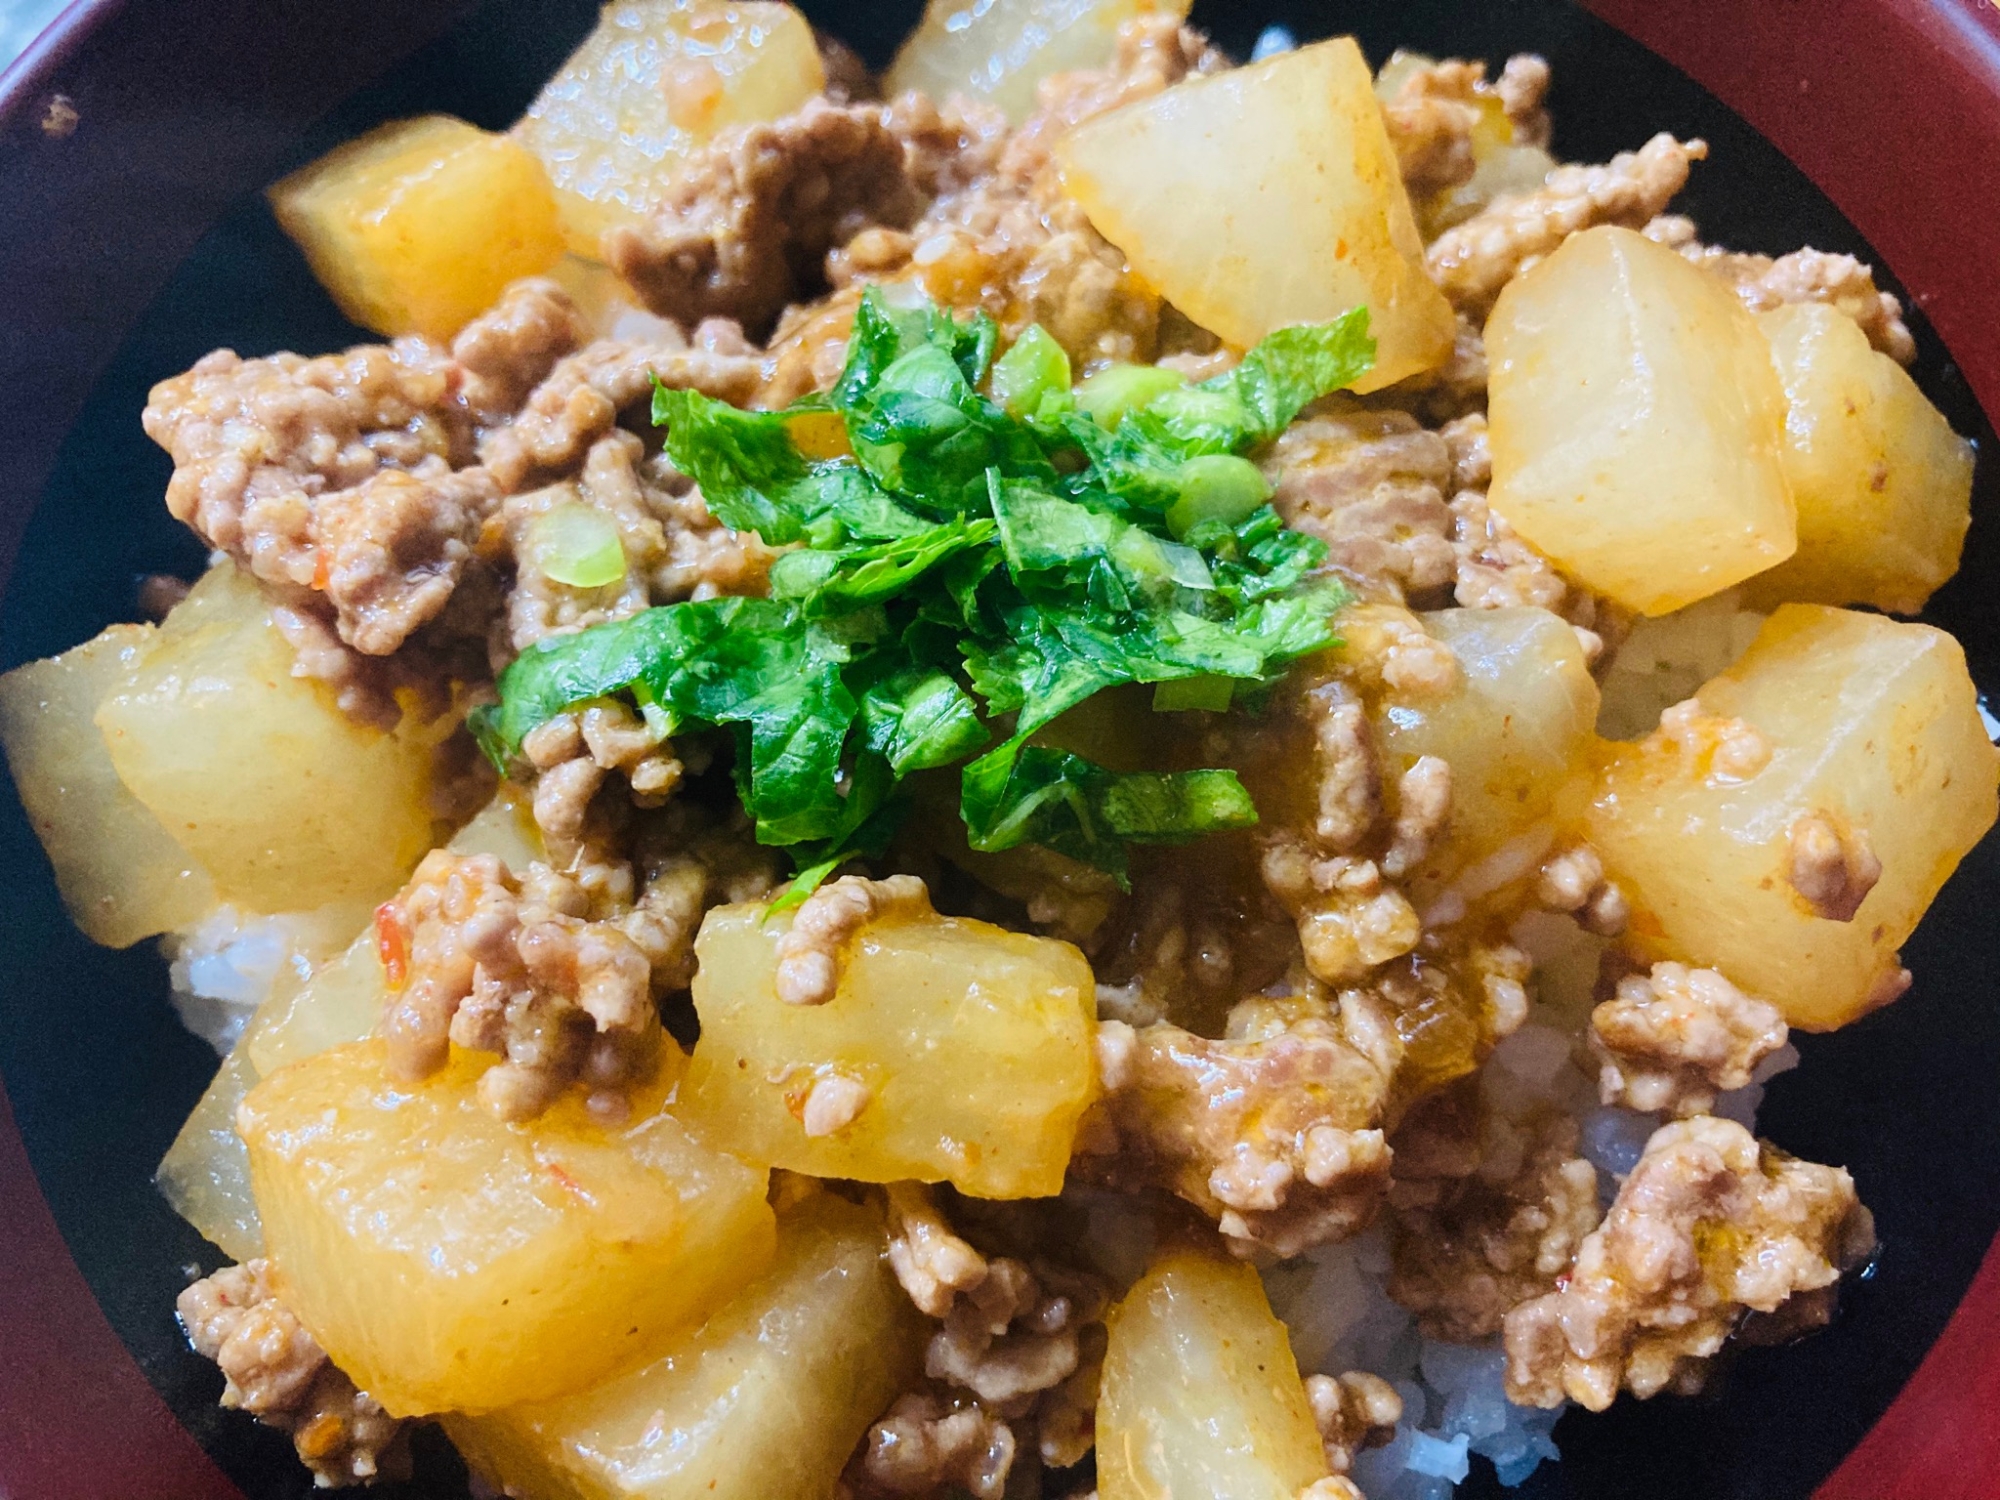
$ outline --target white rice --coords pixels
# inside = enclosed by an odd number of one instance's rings
[[[1503,1486],[1519,1486],[1542,1463],[1560,1457],[1551,1433],[1563,1411],[1516,1407],[1504,1395],[1504,1355],[1497,1340],[1466,1346],[1426,1338],[1385,1290],[1391,1260],[1386,1235],[1379,1226],[1350,1241],[1324,1247],[1264,1274],[1274,1309],[1287,1324],[1302,1371],[1332,1374],[1361,1369],[1390,1380],[1404,1400],[1404,1416],[1389,1444],[1358,1454],[1352,1477],[1372,1500],[1450,1500],[1475,1454],[1491,1461]],[[1581,1153],[1598,1169],[1601,1200],[1608,1205],[1662,1118],[1597,1104],[1595,1082],[1572,1057],[1584,1007],[1565,988],[1591,944],[1597,944],[1565,917],[1529,923],[1530,949],[1551,961],[1530,1021],[1498,1046],[1480,1074],[1482,1099],[1500,1114],[1519,1119],[1546,1103],[1577,1114],[1582,1126]],[[1797,1064],[1796,1050],[1787,1046],[1764,1063],[1750,1086],[1721,1096],[1715,1112],[1751,1126],[1767,1079]]]
[[[252,1014],[268,999],[280,982],[304,983],[317,964],[344,948],[367,919],[367,910],[349,903],[308,912],[263,916],[222,904],[190,928],[162,938],[162,949],[168,959],[173,1002],[184,1025],[224,1056],[233,1048]]]

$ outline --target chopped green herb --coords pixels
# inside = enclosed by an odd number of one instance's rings
[[[989,379],[989,390],[993,400],[1015,417],[1052,421],[1073,405],[1071,365],[1060,343],[1038,325],[1031,325],[1003,356],[993,365]]]
[[[1114,431],[1122,425],[1127,416],[1166,395],[1179,392],[1188,385],[1186,376],[1176,371],[1152,365],[1113,364],[1095,373],[1075,388],[1074,397],[1076,407],[1108,431]]]
[[[1302,406],[1364,374],[1374,359],[1365,312],[1272,335],[1228,374],[1197,385],[1149,367],[1118,367],[1070,394],[1068,362],[1053,339],[1033,328],[995,363],[996,329],[982,314],[962,323],[929,304],[898,305],[873,288],[858,309],[846,367],[832,391],[779,413],[746,412],[688,391],[655,390],[670,459],[696,481],[717,519],[781,547],[768,598],[725,598],[666,606],[531,646],[500,676],[498,701],[473,716],[481,747],[505,770],[536,726],[593,698],[628,697],[662,734],[721,729],[735,736],[737,786],[762,842],[790,849],[799,866],[798,897],[847,858],[881,852],[902,814],[904,777],[962,763],[961,809],[975,849],[1042,843],[1124,878],[1128,844],[1179,841],[1257,821],[1250,797],[1231,771],[1117,772],[1029,739],[1059,716],[1109,686],[1154,683],[1156,709],[1224,708],[1330,644],[1342,587],[1320,571],[1325,545],[1282,526],[1247,452],[1281,432]],[[838,415],[852,455],[809,459],[793,441],[791,423],[805,411]]]

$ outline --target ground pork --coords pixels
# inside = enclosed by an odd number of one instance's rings
[[[599,702],[549,721],[527,737],[523,750],[537,770],[531,805],[551,862],[581,897],[583,917],[617,926],[646,956],[656,1000],[687,989],[694,973],[693,945],[703,916],[715,905],[765,899],[780,879],[780,854],[756,843],[747,813],[733,803],[721,809],[675,794],[683,775],[700,775],[711,764],[699,739],[686,748],[668,745],[622,704]],[[624,794],[598,795],[615,779]],[[670,797],[659,810],[644,810]]]
[[[984,1257],[948,1225],[929,1187],[914,1183],[898,1183],[887,1187],[890,1236],[888,1254],[892,1269],[915,1305],[926,1315],[941,1319],[947,1314],[958,1296],[978,1286],[987,1277],[988,1265]]]
[[[1873,1247],[1872,1227],[1845,1170],[1802,1162],[1759,1142],[1734,1122],[1702,1116],[1665,1125],[1653,1135],[1602,1224],[1585,1239],[1563,1288],[1518,1306],[1505,1317],[1506,1393],[1519,1404],[1553,1408],[1567,1397],[1594,1411],[1608,1407],[1622,1386],[1643,1399],[1665,1389],[1698,1390],[1708,1365],[1745,1308],[1772,1314],[1795,1295],[1826,1289]]]
[[[1451,463],[1450,491],[1454,494],[1467,490],[1485,491],[1490,484],[1492,469],[1488,421],[1485,412],[1475,412],[1449,421],[1438,428],[1438,434],[1445,442]]]
[[[390,995],[382,1026],[393,1076],[414,1082],[444,1065],[448,1043],[501,1054],[503,1060],[480,1076],[481,1101],[503,1119],[520,1120],[539,1114],[573,1081],[582,1080],[594,1093],[593,1108],[616,1113],[622,1087],[644,1077],[656,1063],[663,1042],[650,962],[638,944],[613,922],[587,922],[588,897],[576,883],[538,864],[519,880],[496,858],[437,850],[426,857],[402,892],[377,915],[389,963]]]
[[[613,228],[604,239],[608,260],[651,310],[690,326],[709,316],[728,316],[751,328],[768,329],[787,304],[807,299],[821,290],[825,256],[868,225],[909,228],[926,204],[906,170],[903,143],[886,125],[880,105],[838,105],[816,97],[791,116],[729,129],[696,154],[676,178],[668,200],[647,224]]]
[[[928,890],[922,880],[912,875],[893,875],[881,881],[850,875],[825,883],[802,902],[777,947],[776,990],[780,1000],[793,1005],[821,1005],[831,1000],[837,990],[846,947],[863,928],[876,921],[925,916],[932,912]]]
[[[1630,916],[1629,905],[1620,887],[1606,876],[1600,855],[1586,843],[1563,848],[1544,862],[1538,874],[1535,889],[1536,900],[1548,910],[1574,914],[1585,929],[1602,936],[1615,936],[1623,931]]]
[[[1449,763],[1434,755],[1419,756],[1398,779],[1390,846],[1381,862],[1384,873],[1397,878],[1409,872],[1424,858],[1448,824],[1452,803],[1452,777]]]
[[[511,522],[499,518],[503,498],[530,482],[563,479],[580,467],[622,412],[649,394],[653,378],[746,402],[762,379],[761,359],[731,323],[705,324],[691,344],[669,327],[645,344],[601,340],[580,351],[582,321],[564,292],[547,281],[517,282],[445,350],[415,338],[314,360],[283,354],[249,362],[221,350],[152,392],[146,430],[176,458],[169,507],[211,545],[238,558],[274,594],[274,619],[294,647],[298,672],[329,681],[350,713],[393,723],[396,693],[417,679],[461,672],[433,650],[415,652],[402,674],[366,664],[404,649],[421,629],[432,643],[483,637],[499,590],[492,577],[536,502],[519,505]],[[759,544],[717,527],[685,480],[629,443],[606,451],[582,482],[585,499],[647,528],[632,550],[645,564],[640,582],[657,599],[760,590],[767,556]],[[514,605],[516,646],[590,610],[533,588]],[[544,494],[542,509],[569,496]]]
[[[1366,1372],[1348,1372],[1334,1378],[1320,1373],[1306,1377],[1305,1390],[1325,1448],[1328,1464],[1336,1476],[1348,1474],[1359,1451],[1388,1442],[1403,1414],[1403,1403],[1395,1389],[1380,1377]]]
[[[319,1487],[335,1487],[408,1477],[408,1423],[391,1417],[335,1366],[274,1292],[267,1261],[258,1259],[223,1269],[186,1287],[177,1300],[177,1313],[194,1352],[217,1363],[226,1379],[221,1405],[250,1412],[262,1422],[288,1434]]]
[[[1317,787],[1313,837],[1319,848],[1335,855],[1357,848],[1381,817],[1381,775],[1378,752],[1364,706],[1348,682],[1335,678],[1305,691],[1298,700],[1311,731]]]
[[[1729,251],[1700,243],[1692,220],[1676,215],[1663,215],[1646,224],[1645,234],[1676,249],[1692,262],[1721,276],[1750,311],[1759,312],[1787,304],[1817,302],[1833,306],[1855,320],[1877,350],[1908,366],[1915,358],[1915,342],[1904,320],[1901,300],[1876,286],[1872,268],[1850,256],[1805,248],[1780,257]]]
[[[1510,124],[1515,144],[1545,148],[1551,144],[1553,126],[1546,102],[1552,78],[1550,66],[1545,59],[1535,54],[1515,54],[1508,59],[1494,85]]]
[[[1166,1023],[1140,1028],[1081,1133],[1072,1169],[1078,1180],[1124,1189],[1163,1186],[1217,1220],[1225,1240],[1236,1253],[1289,1255],[1352,1233],[1370,1220],[1388,1180],[1389,1153],[1381,1126],[1391,1078],[1401,1054],[1392,1012],[1376,997],[1358,990],[1343,994],[1338,1004],[1301,997],[1247,1002],[1232,1013],[1228,1037],[1211,1041]]]
[[[503,425],[520,410],[534,388],[548,376],[558,361],[586,343],[586,320],[570,296],[552,281],[533,278],[511,284],[492,308],[472,320],[452,341],[451,354],[458,373],[458,399],[482,429]]]
[[[1081,1357],[1079,1329],[1099,1318],[1105,1306],[1101,1288],[1074,1274],[1050,1285],[1051,1271],[1011,1257],[989,1259],[985,1274],[955,1298],[926,1350],[925,1373],[932,1379],[970,1392],[992,1410],[1017,1413],[1025,1411],[1041,1393],[1056,1388],[1077,1371]]]
[[[1487,82],[1484,63],[1448,60],[1423,64],[1406,72],[1395,96],[1384,103],[1384,115],[1406,187],[1414,198],[1462,185],[1475,171],[1474,138],[1490,107],[1497,104],[1508,120],[1514,142],[1525,145],[1546,145],[1551,130],[1544,102],[1549,80],[1549,65],[1540,57],[1524,54],[1509,59],[1497,84]]]
[[[890,1264],[919,1310],[940,1322],[926,1349],[925,1374],[931,1385],[898,1409],[905,1417],[920,1409],[934,1414],[923,1421],[945,1421],[945,1412],[977,1410],[995,1439],[1005,1425],[1005,1460],[983,1478],[999,1487],[1020,1444],[1031,1441],[1043,1462],[1063,1468],[1081,1460],[1093,1440],[1097,1374],[1105,1347],[1101,1317],[1108,1298],[1100,1278],[1036,1259],[1032,1264],[1018,1255],[982,1253],[951,1226],[931,1189],[907,1183],[889,1186]],[[905,1429],[894,1411],[863,1446],[863,1465],[886,1458],[888,1447]],[[1017,1247],[1047,1242],[1048,1228],[1016,1223],[1011,1236]]]
[[[1788,831],[1787,881],[1818,917],[1835,921],[1851,921],[1882,875],[1882,864],[1872,851],[1866,830],[1854,828],[1833,813],[1818,812],[1802,815]]]
[[[1657,730],[1642,743],[1650,750],[1668,749],[1678,755],[1687,772],[1714,785],[1737,785],[1759,774],[1771,760],[1771,746],[1763,733],[1742,719],[1707,714],[1695,698],[1671,706],[1662,712]]]
[[[960,1488],[977,1500],[1001,1500],[1016,1454],[1016,1439],[1011,1427],[969,1396],[950,1397],[933,1391],[905,1394],[869,1431],[845,1476],[849,1490],[859,1497],[934,1497]]]
[[[662,805],[680,783],[685,770],[672,745],[631,708],[615,700],[601,700],[544,721],[523,740],[523,754],[540,774],[536,786],[536,818],[546,837],[565,847],[581,840],[591,799],[610,773],[623,772],[638,806]]]
[[[764,377],[763,356],[746,341],[738,324],[719,317],[700,323],[690,341],[670,325],[660,324],[641,340],[602,338],[556,363],[535,386],[512,423],[486,431],[480,443],[480,459],[507,493],[568,475],[581,462],[593,443],[611,431],[621,415],[650,398],[655,378],[670,388],[695,390],[713,398],[743,406],[756,394]]]
[[[1444,232],[1428,248],[1425,260],[1433,278],[1459,310],[1482,319],[1507,281],[1557,249],[1570,234],[1609,223],[1637,230],[1658,216],[1687,180],[1690,163],[1707,155],[1704,141],[1681,142],[1663,132],[1635,153],[1622,153],[1603,166],[1566,165],[1551,173],[1545,185],[1535,192],[1500,199],[1470,219]]]
[[[1630,975],[1619,981],[1614,997],[1598,1005],[1592,1013],[1591,1048],[1599,1063],[1601,1101],[1641,1112],[1692,1116],[1712,1110],[1717,1092],[1747,1087],[1758,1064],[1785,1045],[1789,1029],[1776,1006],[1745,994],[1718,971],[1661,961],[1646,975]]]
[[[1294,917],[1305,964],[1314,978],[1333,985],[1356,983],[1380,966],[1411,952],[1422,936],[1421,923],[1411,902],[1399,888],[1385,880],[1376,861],[1348,856],[1315,857],[1298,840],[1280,837],[1268,844],[1262,868],[1267,888]]]
[[[651,606],[693,598],[764,593],[774,552],[753,533],[735,532],[714,520],[696,487],[662,454],[647,455],[640,439],[617,428],[592,443],[577,477],[507,498],[500,511],[500,525],[517,570],[505,604],[506,655],[511,656],[544,637],[635,614]],[[545,516],[570,507],[583,507],[606,516],[614,525],[623,554],[624,576],[612,583],[588,588],[564,583],[544,572],[540,538]]]
[[[1396,1176],[1390,1191],[1393,1260],[1388,1293],[1417,1316],[1425,1336],[1457,1342],[1473,1342],[1499,1333],[1509,1309],[1554,1289],[1600,1216],[1595,1168],[1577,1154],[1581,1131],[1572,1116],[1548,1108],[1518,1122],[1481,1106],[1476,1088],[1457,1087],[1434,1096],[1413,1110],[1395,1136]]]
[[[144,418],[146,431],[175,458],[168,508],[213,547],[233,555],[290,607],[330,618],[342,642],[365,655],[386,656],[441,612],[473,554],[483,521],[499,501],[501,482],[472,458],[478,429],[507,421],[517,403],[581,337],[574,307],[553,283],[530,280],[511,286],[497,305],[462,332],[450,352],[418,338],[311,360],[287,353],[247,362],[228,350],[215,351],[184,375],[154,387]]]
[[[1452,475],[1451,453],[1444,439],[1401,411],[1352,409],[1308,418],[1292,425],[1272,447],[1262,466],[1273,486],[1272,503],[1290,526],[1326,541],[1331,562],[1344,571],[1402,593],[1434,590],[1452,581],[1455,561],[1446,498]]]

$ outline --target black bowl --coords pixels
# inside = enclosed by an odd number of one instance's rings
[[[0,613],[0,667],[59,651],[136,611],[141,573],[199,570],[201,549],[160,505],[171,465],[138,429],[147,388],[215,347],[318,352],[367,339],[335,311],[256,193],[275,176],[385,118],[441,109],[493,128],[507,125],[595,19],[591,0],[150,3],[79,4],[0,85],[0,550],[15,562]],[[154,1192],[150,1175],[216,1062],[173,1018],[157,953],[95,949],[70,927],[27,821],[10,797],[0,815],[0,864],[12,890],[0,934],[0,1497],[304,1497],[311,1485],[283,1439],[215,1406],[220,1376],[184,1348],[170,1309],[188,1274],[220,1259]],[[1525,1497],[1789,1500],[1814,1493],[1904,1390],[1970,1287],[2000,1223],[2000,1024],[1986,977],[2000,967],[2000,926],[1981,914],[2000,893],[2000,846],[1990,841],[1968,859],[1905,954],[1917,985],[1901,1003],[1836,1035],[1801,1038],[1804,1066],[1772,1084],[1761,1127],[1787,1150],[1850,1166],[1883,1234],[1882,1258],[1831,1330],[1789,1349],[1743,1351],[1709,1395],[1567,1416],[1557,1430],[1564,1457],[1513,1493]],[[1952,258],[2000,225],[2000,62],[2000,30],[1964,3],[1927,7],[1895,0],[1805,10],[1758,0],[1640,6],[1605,0],[1597,7],[1702,68],[1865,215],[1915,285],[1917,309],[1936,306],[1989,402],[2000,402],[2000,312]],[[1355,6],[1211,1],[1193,17],[1238,56],[1273,22],[1306,37],[1351,28],[1377,60],[1396,46],[1492,58],[1534,49],[1554,63],[1558,154],[1599,161],[1663,128],[1712,143],[1682,203],[1711,241],[1777,253],[1807,243],[1885,264],[1817,187],[1739,115],[1623,32],[1563,0],[1422,0]],[[1995,1264],[1932,1365],[1870,1444],[1822,1493],[1848,1500],[2000,1496],[2000,1358],[1980,1330],[2000,1330],[2000,1264]],[[1982,451],[1967,565],[1928,616],[1964,640],[1978,681],[2000,680],[1993,434],[1959,366],[1918,312],[1919,383]],[[918,14],[917,0],[803,7],[879,64]],[[381,1496],[461,1496],[465,1477],[444,1443],[421,1444],[417,1479]],[[1914,163],[1915,101],[1955,116],[1961,157]],[[1810,90],[1860,69],[1872,81],[1827,115]],[[1932,54],[1854,55],[1871,35]],[[1500,1494],[1489,1470],[1477,1469],[1462,1495]],[[72,134],[48,110],[58,92],[77,113]]]

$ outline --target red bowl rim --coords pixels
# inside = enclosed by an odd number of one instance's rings
[[[1992,236],[2000,221],[2000,9],[1986,0],[1820,0],[1809,9],[1765,0],[1581,0],[1587,8],[1680,68],[1772,141],[1852,222],[1929,318],[1992,422],[2000,423],[2000,277],[1996,275]],[[1944,1332],[1883,1416],[1816,1493],[1815,1500],[1991,1500],[2000,1490],[2000,1240],[1995,1240]]]

